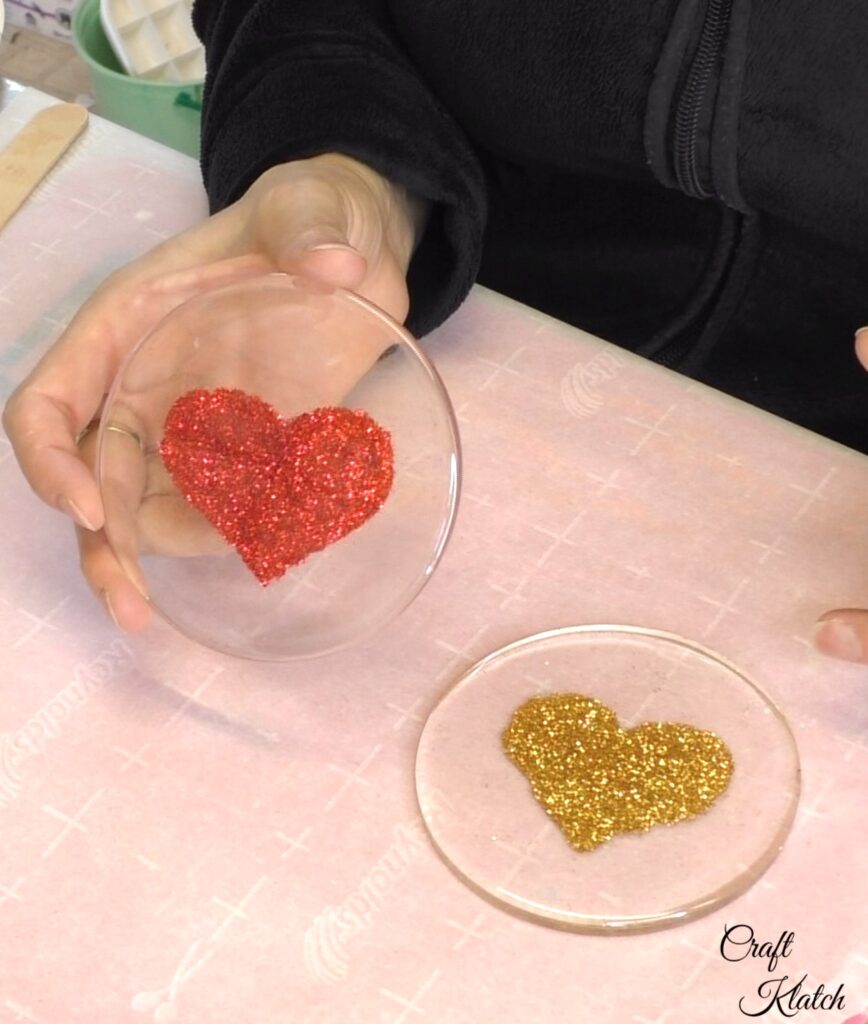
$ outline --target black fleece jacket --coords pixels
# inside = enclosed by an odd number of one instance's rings
[[[421,335],[438,325],[460,304],[475,280],[858,449],[868,452],[868,378],[853,354],[853,330],[868,323],[868,14],[864,0],[384,0],[197,0],[193,16],[209,58],[202,140],[203,175],[214,211],[235,200],[263,170],[276,163],[334,150],[356,157],[431,202],[433,214],[410,267],[410,329]]]

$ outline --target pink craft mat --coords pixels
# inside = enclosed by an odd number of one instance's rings
[[[868,670],[823,659],[808,644],[812,622],[827,607],[868,602],[868,459],[700,387],[480,288],[455,316],[426,343],[451,392],[463,433],[465,485],[455,536],[432,582],[398,622],[363,647],[318,661],[274,666],[235,662],[195,647],[162,627],[133,641],[117,635],[80,580],[69,525],[34,500],[1,439],[0,624],[0,1020],[43,1024],[242,1021],[260,1024],[504,1024],[738,1022],[762,981],[785,973],[808,989],[844,987],[846,1010],[803,1010],[798,1020],[839,1023],[868,1008],[868,801]],[[415,748],[424,719],[446,686],[474,661],[504,643],[539,630],[583,622],[628,622],[695,638],[738,664],[777,701],[795,732],[803,764],[803,801],[785,849],[760,882],[733,903],[688,925],[655,934],[608,938],[567,934],[523,921],[483,901],[456,879],[436,855],[420,821],[412,782]],[[102,276],[206,213],[195,163],[95,118],[86,135],[0,237],[0,386],[7,395]],[[762,959],[726,962],[718,951],[724,926],[747,922],[763,942],[794,931],[791,954],[772,975]],[[0,144],[47,98],[28,91],[0,116]]]

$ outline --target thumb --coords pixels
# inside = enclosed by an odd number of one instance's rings
[[[868,370],[868,327],[862,327],[856,333],[856,354],[863,366]]]
[[[835,658],[856,662],[868,662],[868,611],[853,609],[840,609],[824,614],[815,626],[814,643],[821,652]]]
[[[317,281],[351,290],[358,290],[364,281],[367,273],[367,260],[357,249],[345,243],[320,243],[298,253],[289,253],[277,262],[278,268],[284,272],[310,278]]]
[[[256,218],[259,244],[277,268],[282,272],[311,278],[322,283],[353,289],[361,285],[367,273],[367,258],[349,242],[347,218],[344,205],[337,190],[323,185],[307,185],[286,183],[260,202]]]

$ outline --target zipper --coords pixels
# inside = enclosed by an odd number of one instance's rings
[[[716,191],[712,171],[712,134],[727,127],[715,121],[719,99],[720,79],[731,36],[735,31],[734,52],[737,57],[750,0],[681,0],[678,16],[662,53],[651,92],[645,127],[645,148],[654,175],[662,183],[696,199],[721,198]],[[720,206],[721,220],[695,292],[677,317],[637,350],[656,362],[695,376],[725,325],[724,311],[730,311],[743,293],[755,246],[745,245],[748,232],[743,207],[723,202]],[[733,86],[731,82],[725,86],[730,100]],[[686,38],[697,42],[685,44]]]
[[[706,198],[713,194],[701,182],[698,170],[698,144],[701,122],[709,87],[717,69],[727,37],[733,0],[708,0],[703,26],[695,55],[677,103],[674,121],[674,170],[679,187],[687,194],[697,198]]]

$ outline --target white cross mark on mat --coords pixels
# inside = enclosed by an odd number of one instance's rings
[[[43,805],[42,810],[52,816],[65,823],[65,826],[58,835],[45,849],[42,853],[43,858],[49,857],[72,829],[84,832],[88,830],[79,820],[89,808],[103,793],[103,789],[98,789],[72,817],[71,817],[49,805]]]
[[[399,715],[392,727],[394,732],[400,730],[406,722],[411,721],[422,723],[423,718],[415,712],[421,703],[422,698],[417,698],[407,709],[403,708],[396,704],[387,701],[385,706]]]
[[[303,831],[299,837],[295,838],[288,836],[284,833],[279,831],[274,831],[274,836],[282,842],[286,843],[288,848],[281,854],[281,859],[285,859],[292,853],[298,849],[309,853],[309,848],[304,844],[312,831],[312,827],[308,826]]]
[[[750,543],[755,546],[763,549],[763,553],[759,560],[759,564],[763,565],[772,554],[782,555],[786,552],[778,546],[784,538],[781,534],[774,538],[771,544],[767,544],[757,540],[751,539]]]
[[[462,499],[484,508],[493,508],[494,506],[488,494],[481,497],[467,492],[462,493]]]
[[[21,901],[23,897],[21,896],[19,891],[25,879],[22,875],[11,886],[7,886],[1,883],[0,884],[0,904],[9,900],[16,900]]]
[[[217,667],[197,688],[194,692],[187,697],[184,702],[167,720],[165,726],[171,725],[177,719],[186,712],[187,709],[224,670],[222,667]]]
[[[640,720],[639,716],[643,714],[651,703],[656,695],[657,690],[653,689],[645,693],[639,704],[629,713],[619,715],[621,725],[631,727],[635,726]]]
[[[819,806],[827,797],[834,784],[834,779],[828,779],[810,803],[802,803],[799,807],[797,813],[797,826],[803,826],[807,823],[809,818],[815,818],[820,819],[825,817],[825,813],[818,810]]]
[[[510,365],[516,359],[526,350],[524,346],[514,351],[503,363],[481,357],[477,357],[478,361],[489,366],[494,367],[492,374],[480,385],[478,390],[482,391],[487,390],[502,372],[506,372],[516,376],[522,376],[521,372]]]
[[[312,578],[314,570],[308,569],[304,574],[291,576],[292,587],[284,596],[281,603],[281,606],[290,604],[296,597],[300,590],[305,589],[318,596],[323,594],[322,588],[313,582]]]
[[[515,586],[511,588],[494,583],[489,584],[492,590],[504,596],[500,604],[500,610],[505,610],[510,603],[516,601],[525,601],[528,599],[521,592],[530,580],[530,576],[525,576],[516,582]]]
[[[454,655],[447,665],[438,675],[438,680],[452,674],[459,665],[463,662],[465,666],[472,664],[477,658],[475,654],[469,653],[469,649],[475,646],[489,627],[483,625],[466,644],[463,648],[458,648],[440,639],[434,641],[436,645],[448,651]]]
[[[735,603],[744,588],[750,581],[750,577],[746,575],[737,585],[726,601],[720,601],[700,594],[698,599],[715,607],[719,610],[701,633],[703,638],[712,632],[727,614],[741,614],[735,607]]]
[[[106,218],[110,218],[114,215],[108,211],[107,207],[117,199],[122,194],[121,190],[116,190],[100,204],[95,206],[79,198],[71,198],[73,203],[86,209],[89,211],[83,219],[74,226],[72,230],[78,230],[88,223],[95,215],[100,215]]]
[[[535,531],[552,538],[552,543],[537,560],[536,564],[537,568],[541,568],[562,543],[575,547],[575,542],[569,539],[572,532],[584,518],[586,510],[582,509],[560,533],[535,525],[532,527]]]
[[[828,483],[838,470],[832,466],[827,472],[818,485],[812,489],[796,484],[790,484],[790,488],[806,495],[805,500],[793,518],[794,522],[799,520],[816,502],[829,500],[823,492]]]
[[[133,180],[137,182],[142,178],[148,176],[156,176],[157,173],[153,164],[143,165],[130,161],[128,165],[138,171]]]
[[[586,473],[587,478],[601,485],[595,492],[594,497],[602,497],[608,490],[622,490],[623,486],[615,482],[620,474],[620,469],[616,468],[605,478],[596,474]]]
[[[417,1003],[434,984],[441,973],[439,969],[435,969],[423,983],[409,999],[385,988],[380,988],[380,994],[397,1003],[402,1009],[390,1024],[403,1024],[410,1012],[424,1016],[424,1011]]]
[[[521,868],[527,863],[539,864],[539,859],[530,854],[530,848],[527,850],[520,850],[513,846],[498,838],[493,837],[492,841],[499,848],[514,856],[516,860],[512,868],[511,868],[505,881],[511,881],[516,872],[516,867]]]
[[[141,757],[141,754],[149,748],[150,744],[146,743],[133,754],[124,749],[118,746],[112,746],[112,750],[126,759],[121,766],[121,771],[126,771],[132,764],[136,764],[142,767],[149,768],[150,764]]]
[[[351,785],[370,786],[369,781],[360,777],[382,749],[383,745],[378,743],[368,754],[355,770],[351,771],[335,764],[329,764],[327,768],[345,777],[342,784],[325,805],[325,811],[332,809],[343,794]]]
[[[417,480],[424,480],[425,476],[415,471],[417,466],[422,465],[430,460],[430,456],[424,452],[420,452],[402,462],[400,472],[405,477]]]
[[[457,422],[461,425],[465,425],[469,422],[465,414],[469,403],[468,401],[464,401],[459,405],[454,407],[453,411]]]
[[[38,251],[38,255],[34,256],[34,262],[40,262],[44,256],[49,255],[55,256],[58,255],[56,248],[60,243],[63,240],[59,238],[53,241],[50,246],[48,246],[35,242],[29,242],[30,246]]]
[[[45,628],[56,630],[57,628],[50,620],[57,614],[70,599],[68,594],[44,616],[37,616],[23,608],[17,609],[20,614],[31,620],[34,624],[25,633],[20,636],[12,646],[14,650],[20,647]]]
[[[629,454],[636,455],[652,437],[656,434],[663,436],[669,436],[669,432],[661,429],[661,425],[667,420],[676,407],[673,403],[652,425],[633,418],[625,417],[625,422],[635,426],[644,428],[646,432],[638,441]]]
[[[485,917],[484,912],[478,914],[469,924],[464,925],[451,919],[446,919],[446,924],[457,930],[460,934],[453,945],[453,950],[457,950],[462,948],[470,938],[483,939],[483,935],[478,929]]]
[[[59,319],[44,313],[42,316],[42,320],[52,326],[60,330],[65,330],[69,325],[71,318]]]
[[[269,880],[269,876],[263,874],[254,884],[237,905],[233,905],[217,897],[212,897],[213,903],[228,911],[227,916],[210,937],[208,943],[215,943],[221,938],[223,933],[236,918],[244,920],[250,919],[247,909],[247,905],[253,898],[262,886]]]
[[[202,940],[195,940],[187,950],[168,985],[155,991],[143,991],[135,994],[130,1005],[134,1012],[153,1013],[153,1021],[169,1023],[177,1019],[177,1001],[180,990],[187,981],[206,966],[215,953],[213,948],[208,950],[196,960],[196,956],[202,945]]]
[[[21,272],[19,271],[7,279],[0,290],[0,302],[11,305],[13,300],[8,297],[6,293],[13,288],[16,283],[21,276]]]
[[[30,1022],[30,1024],[39,1024],[39,1019],[34,1014],[31,1008],[18,1003],[12,1000],[6,999],[4,1003],[5,1008],[15,1015],[14,1020],[17,1022]]]

